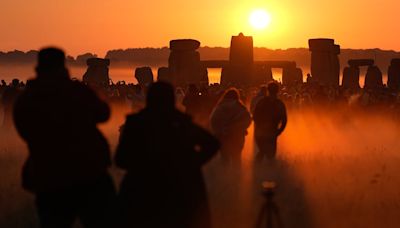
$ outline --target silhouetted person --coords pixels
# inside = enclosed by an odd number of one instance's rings
[[[3,126],[6,130],[11,128],[13,123],[12,112],[15,101],[21,92],[19,88],[20,83],[18,79],[13,79],[10,85],[6,87],[5,88],[3,94],[2,92],[1,100],[2,104],[1,104],[4,108],[4,117]]]
[[[257,145],[259,149],[259,152],[256,156],[256,161],[262,161],[265,156],[270,159],[274,158],[276,154],[277,144],[277,138],[284,130],[286,126],[287,120],[286,108],[284,104],[277,96],[279,89],[279,85],[273,82],[270,82],[267,87],[269,95],[259,101],[255,109],[253,117],[255,126],[255,140]]]
[[[128,116],[119,143],[116,154],[116,165],[127,171],[122,182],[119,197],[120,212],[122,227],[161,228],[190,228],[194,227],[203,228],[210,227],[210,221],[206,190],[201,168],[206,162],[210,160],[219,148],[219,142],[205,130],[192,123],[190,117],[182,113],[175,108],[174,88],[166,82],[158,82],[151,85],[148,92],[146,107],[138,113]]]
[[[76,218],[80,218],[82,224],[86,227],[110,227],[111,206],[115,197],[115,192],[113,184],[107,170],[111,163],[107,141],[96,127],[97,123],[105,122],[110,117],[110,110],[107,104],[100,100],[93,91],[86,86],[78,82],[70,80],[69,74],[64,65],[65,59],[64,51],[54,48],[47,48],[39,52],[36,70],[37,75],[36,79],[29,81],[25,90],[16,102],[14,110],[14,118],[16,127],[20,135],[28,144],[29,156],[24,166],[23,173],[23,188],[36,194],[36,206],[42,227],[71,227]]]
[[[306,83],[308,84],[312,83],[312,77],[310,73],[307,74]]]
[[[240,100],[240,96],[238,90],[234,89],[229,89],[224,94],[212,113],[210,117],[211,128],[213,132],[220,141],[221,143],[221,150],[220,150],[222,159],[226,162],[232,162],[236,165],[240,163],[241,157],[241,152],[244,146],[245,138],[249,126],[251,122],[251,117],[249,112]]]
[[[251,113],[253,114],[256,106],[259,101],[267,95],[267,87],[265,86],[261,86],[258,92],[251,101],[250,108]]]

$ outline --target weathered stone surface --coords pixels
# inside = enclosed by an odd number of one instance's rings
[[[369,66],[365,77],[365,81],[364,88],[371,89],[375,89],[383,87],[383,84],[382,73],[378,67],[374,65],[375,66]]]
[[[109,74],[109,70],[110,60],[108,59],[95,58],[91,58],[87,60],[88,69],[87,70],[83,76],[83,82],[97,86],[105,86],[109,85],[109,81],[110,79]]]
[[[226,87],[233,86],[241,88],[241,87],[245,87],[252,84],[253,79],[254,81],[253,72],[254,68],[251,66],[247,68],[241,66],[237,66],[231,65],[222,69],[221,81],[221,85],[225,86]]]
[[[309,49],[311,52],[311,72],[314,80],[318,83],[324,85],[335,86],[339,86],[340,69],[340,65],[339,61],[338,54],[340,54],[340,46],[334,44],[334,39],[309,39]]]
[[[360,69],[356,66],[351,66],[349,67],[345,67],[343,71],[342,86],[345,88],[353,89],[357,89],[361,87],[359,85]]]
[[[200,42],[195,40],[186,39],[184,40],[174,40],[170,42],[170,46],[171,52],[168,60],[169,77],[172,82],[177,86],[183,86],[194,83],[195,84],[199,84],[208,83],[208,75],[206,67],[201,63],[200,58],[200,54],[196,50],[200,46]]]
[[[250,66],[254,63],[253,44],[253,38],[250,36],[244,36],[242,32],[237,36],[232,36],[230,50],[230,57],[229,57],[231,65],[240,66]]]
[[[271,68],[296,68],[296,62],[292,61],[258,61],[253,64],[258,65],[260,65]]]
[[[334,41],[333,39],[329,39],[322,38],[318,39],[310,39],[309,42],[309,47],[310,51],[315,52],[313,51],[330,52],[335,52],[335,49],[337,49],[337,47],[335,47]]]
[[[158,67],[157,77],[157,81],[162,81],[166,82],[173,83],[171,76],[170,71],[168,67],[160,67],[159,69]]]
[[[244,87],[253,84],[253,83],[263,81],[265,77],[269,77],[269,72],[264,71],[260,68],[254,66],[253,51],[253,40],[251,36],[245,36],[241,33],[237,36],[232,36],[231,43],[229,61],[229,66],[224,67],[222,71],[221,82],[222,86],[231,86]],[[263,74],[266,73],[266,75]]]
[[[173,51],[192,51],[197,50],[200,46],[200,42],[196,40],[190,39],[181,39],[179,40],[171,40],[170,43],[170,49]]]
[[[395,58],[391,60],[391,65],[394,66],[400,66],[400,58]]]
[[[272,68],[262,65],[254,65],[253,70],[253,75],[255,76],[251,77],[254,79],[250,82],[252,86],[253,85],[267,84],[269,82],[273,80]],[[246,76],[245,74],[243,77]]]
[[[372,59],[350,59],[348,62],[349,66],[359,67],[362,66],[370,66],[374,65],[374,60]]]
[[[303,73],[301,69],[300,68],[292,67],[285,67],[287,68],[283,68],[282,75],[282,84],[285,86],[292,86],[303,83]]]
[[[140,67],[135,69],[135,77],[139,84],[139,85],[146,86],[147,86],[154,82],[153,81],[154,79],[152,71],[150,67]]]
[[[391,62],[391,64],[388,69],[388,80],[387,84],[390,89],[396,91],[400,91],[400,59],[392,59]]]

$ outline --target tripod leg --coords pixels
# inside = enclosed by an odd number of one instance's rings
[[[276,204],[275,202],[270,203],[272,204],[273,213],[275,218],[277,227],[280,228],[284,228],[283,222],[281,217],[280,214],[279,208]]]
[[[256,226],[254,227],[258,228],[262,228],[263,222],[263,221],[265,218],[266,209],[266,205],[264,204],[261,209],[259,214],[257,218]]]

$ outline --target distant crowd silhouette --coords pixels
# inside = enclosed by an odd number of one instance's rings
[[[395,111],[400,108],[399,97],[383,87],[352,90],[345,88],[319,85],[309,74],[307,82],[286,87],[275,81],[259,87],[243,88],[231,86],[189,84],[188,89],[176,88],[164,81],[134,85],[121,82],[94,86],[72,79],[65,65],[65,53],[57,48],[45,48],[39,52],[35,79],[29,80],[26,84],[16,79],[9,84],[2,80],[0,90],[2,106],[4,110],[3,129],[9,129],[14,125],[20,136],[28,144],[29,154],[23,168],[23,187],[34,194],[39,219],[42,227],[71,227],[78,217],[84,227],[130,227],[203,228],[212,227],[207,194],[201,168],[219,152],[220,158],[225,166],[240,167],[241,154],[249,127],[254,120],[255,142],[259,150],[255,157],[257,163],[267,160],[274,160],[277,155],[277,139],[285,129],[287,122],[287,110],[311,110],[317,107],[355,107],[359,108],[384,107]],[[130,103],[134,113],[128,116],[122,127],[115,158],[111,158],[110,148],[106,139],[98,129],[96,124],[106,122],[110,117],[109,103]],[[126,171],[118,191],[108,169],[114,163],[121,169]],[[99,93],[106,101],[99,98]]]

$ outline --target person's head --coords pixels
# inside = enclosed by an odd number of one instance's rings
[[[279,85],[275,82],[270,82],[269,84],[268,82],[267,88],[269,96],[271,96],[276,97],[279,91]]]
[[[150,85],[147,95],[147,103],[146,107],[153,110],[160,110],[164,111],[173,110],[175,107],[175,98],[174,89],[172,85],[166,82],[163,82],[159,81],[161,82],[156,82]]]
[[[11,86],[15,87],[19,86],[20,82],[19,79],[13,79],[11,83]]]
[[[263,95],[264,97],[267,93],[267,87],[265,86],[261,86],[259,90],[259,94]]]
[[[38,77],[42,78],[51,79],[63,77],[69,77],[68,72],[65,66],[65,53],[60,49],[52,47],[48,47],[50,48],[45,48],[40,50],[38,54],[38,62],[36,68],[36,70]]]
[[[235,88],[231,88],[227,90],[226,90],[222,97],[222,100],[235,100],[239,101],[240,99],[240,95],[239,91]]]

